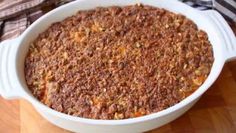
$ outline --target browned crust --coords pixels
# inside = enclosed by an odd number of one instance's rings
[[[25,62],[25,70],[26,80],[29,88],[32,92],[39,100],[53,109],[71,115],[95,119],[122,119],[142,116],[162,110],[174,105],[194,92],[206,79],[210,71],[214,59],[211,45],[205,32],[198,30],[196,25],[191,21],[183,16],[175,14],[165,10],[147,6],[129,6],[121,8],[119,7],[99,8],[88,11],[80,11],[74,16],[68,18],[61,22],[55,23],[51,26],[35,40],[31,46]]]

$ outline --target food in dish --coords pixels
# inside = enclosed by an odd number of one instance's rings
[[[176,104],[191,94],[202,85],[209,73],[214,60],[212,48],[206,33],[198,28],[193,22],[182,15],[172,13],[166,10],[144,5],[137,5],[133,6],[98,8],[92,10],[80,11],[75,15],[64,20],[53,24],[34,41],[31,45],[25,61],[25,74],[27,84],[30,90],[37,99],[51,108],[60,112],[75,116],[94,119],[124,119],[142,116],[160,111]]]

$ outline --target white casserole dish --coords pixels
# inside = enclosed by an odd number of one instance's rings
[[[214,82],[220,73],[226,61],[236,58],[236,39],[232,31],[229,26],[220,14],[213,10],[203,11],[199,11],[188,6],[176,0],[140,0],[141,3],[166,9],[176,13],[183,14],[196,23],[198,27],[206,32],[213,47],[215,61],[214,62],[209,76],[202,86],[191,95],[179,103],[169,108],[162,111],[141,117],[122,120],[96,120],[70,116],[51,109],[43,104],[33,97],[26,84],[24,74],[24,63],[26,54],[27,54],[29,45],[38,35],[40,33],[47,29],[52,23],[63,20],[65,18],[74,14],[79,10],[92,9],[99,6],[103,7],[117,5],[117,6],[132,5],[137,3],[137,0],[78,0],[76,1],[62,6],[48,13],[39,19],[34,23],[19,37],[15,39],[2,42],[0,45],[0,93],[4,98],[9,99],[22,98],[28,100],[45,119],[62,128],[75,132],[141,132],[153,129],[161,126],[175,119],[181,115],[194,105],[201,96]]]

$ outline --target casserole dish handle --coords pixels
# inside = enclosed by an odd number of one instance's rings
[[[16,76],[13,76],[14,71],[16,71],[14,63],[15,61],[16,52],[19,41],[20,38],[15,38],[17,39],[7,40],[0,43],[0,96],[1,96],[6,99],[13,99],[22,97],[23,91],[22,92],[18,86],[17,88],[17,83]]]
[[[216,26],[220,32],[219,33],[223,38],[223,43],[219,45],[223,45],[223,48],[225,57],[224,57],[226,61],[236,60],[236,38],[234,33],[226,21],[217,11],[213,10],[205,10],[207,11],[203,11],[207,17],[209,17],[213,22]]]

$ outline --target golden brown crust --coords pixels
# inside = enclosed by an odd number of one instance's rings
[[[123,8],[118,7],[100,8],[88,11],[80,11],[74,16],[68,18],[61,22],[55,23],[51,26],[35,40],[31,46],[25,62],[25,70],[26,80],[29,88],[35,97],[53,109],[71,115],[95,119],[122,119],[142,116],[162,110],[174,105],[193,93],[206,79],[210,71],[214,59],[211,45],[205,32],[198,30],[196,25],[191,21],[183,16],[175,14],[165,10],[147,6],[128,6]]]

